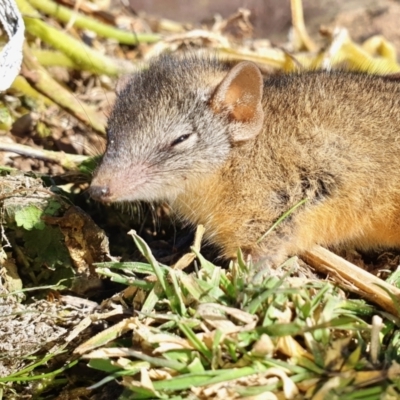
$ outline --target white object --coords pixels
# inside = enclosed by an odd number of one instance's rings
[[[8,36],[9,40],[0,52],[0,91],[4,91],[10,87],[20,70],[23,56],[22,51],[24,40],[24,23],[21,15],[16,5],[14,0],[0,0],[0,22]]]

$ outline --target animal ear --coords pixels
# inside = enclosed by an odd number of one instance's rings
[[[228,112],[230,120],[230,132],[231,138],[235,141],[244,141],[252,139],[258,135],[262,128],[264,117],[261,101],[263,93],[263,81],[261,73],[258,67],[254,64],[250,62],[245,61],[238,64],[231,69],[216,89],[211,100],[211,107],[215,113]]]

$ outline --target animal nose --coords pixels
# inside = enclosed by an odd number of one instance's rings
[[[107,200],[110,196],[110,190],[108,186],[103,186],[91,185],[89,189],[89,193],[91,197],[95,200],[100,201],[107,201]]]

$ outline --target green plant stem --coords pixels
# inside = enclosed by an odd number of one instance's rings
[[[76,64],[67,56],[65,54],[58,51],[49,50],[35,49],[31,49],[32,53],[37,59],[39,63],[43,66],[47,67],[52,66],[58,66],[68,68],[79,69],[80,66]]]
[[[278,225],[293,212],[300,206],[304,204],[307,200],[308,199],[303,199],[292,207],[279,218],[263,235],[257,240],[257,244],[261,242],[267,235],[275,229],[277,225]]]
[[[56,104],[50,99],[33,88],[23,76],[19,75],[20,76],[17,76],[13,83],[11,87],[21,92],[25,95],[35,100],[43,103],[44,105],[49,106]]]
[[[51,77],[47,70],[40,65],[32,54],[27,44],[25,42],[24,49],[23,70],[29,71],[25,76],[35,89],[42,93],[80,120],[94,129],[98,132],[104,134],[105,132],[105,120],[94,109],[81,101]]]
[[[120,60],[117,62],[105,56],[81,42],[77,40],[65,33],[50,26],[41,20],[40,14],[29,4],[27,0],[16,0],[17,5],[23,16],[27,32],[34,36],[39,38],[48,44],[59,50],[65,54],[78,65],[83,69],[102,74],[114,76],[133,71],[133,67],[130,63]]]
[[[74,26],[83,29],[87,29],[92,31],[103,37],[114,39],[123,44],[135,45],[139,43],[153,43],[159,41],[161,36],[153,33],[136,33],[121,30],[98,21],[93,18],[84,15],[78,12],[57,4],[50,0],[29,0],[32,6],[46,14],[51,16],[65,23],[72,21]]]

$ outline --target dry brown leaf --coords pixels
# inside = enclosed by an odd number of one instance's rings
[[[305,350],[292,336],[284,336],[279,338],[277,342],[276,349],[288,356],[298,358],[305,357],[310,360],[314,360],[313,355]]]

